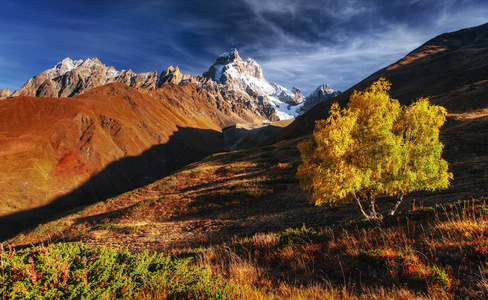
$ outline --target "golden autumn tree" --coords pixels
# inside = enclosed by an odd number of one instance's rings
[[[328,120],[317,120],[312,139],[301,142],[298,147],[301,153],[302,161],[297,174],[303,189],[309,194],[311,201],[318,205],[325,203],[333,203],[352,200],[356,201],[365,218],[377,218],[382,217],[375,200],[378,195],[397,196],[397,200],[389,212],[390,216],[394,214],[406,193],[422,190],[432,191],[447,188],[453,173],[448,173],[448,163],[441,157],[443,146],[439,139],[440,127],[444,124],[446,117],[446,110],[442,107],[430,104],[428,100],[422,97],[408,107],[403,106],[396,100],[389,97],[390,83],[382,77],[364,92],[354,92],[346,109],[340,109],[337,103],[333,105]],[[365,210],[363,203],[367,203],[370,207]]]

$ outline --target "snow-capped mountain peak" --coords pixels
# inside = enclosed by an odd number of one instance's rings
[[[226,52],[222,54],[217,58],[216,63],[216,64],[225,65],[234,61],[237,61],[242,60],[238,53],[237,49],[233,48],[228,52]]]
[[[268,118],[274,113],[279,120],[288,119],[294,119],[297,115],[303,98],[299,89],[295,88],[291,91],[275,83],[269,82],[264,78],[261,66],[254,60],[250,58],[243,60],[235,48],[230,51],[224,53],[218,57],[216,61],[203,76],[208,79],[223,85],[226,88],[233,91],[238,91],[242,94],[247,94],[253,101],[256,106],[262,106]]]
[[[319,86],[315,89],[315,91],[310,95],[319,96],[325,94],[333,94],[335,91],[327,84],[323,84]]]
[[[327,84],[322,84],[316,88],[314,92],[313,92],[308,96],[306,98],[302,107],[299,112],[299,114],[302,114],[311,108],[319,103],[327,101],[335,97],[341,93],[340,91],[335,91]]]
[[[66,73],[71,71],[82,64],[84,60],[78,60],[74,61],[68,57],[58,63],[52,68],[46,71],[47,75],[52,78],[53,77],[60,76]]]

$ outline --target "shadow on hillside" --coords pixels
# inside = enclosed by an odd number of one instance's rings
[[[68,194],[61,196],[45,206],[0,217],[0,241],[4,241],[27,229],[38,225],[49,220],[58,218],[69,211],[87,205],[108,199],[151,183],[168,175],[172,172],[190,163],[200,160],[209,155],[226,150],[226,146],[222,133],[217,131],[193,128],[178,127],[177,131],[170,137],[167,143],[154,146],[145,151],[140,156],[126,157],[111,163],[102,171]]]
[[[231,150],[239,150],[251,148],[263,143],[271,137],[275,135],[283,129],[283,126],[278,126],[271,124],[264,124],[262,125],[258,125],[247,127],[239,127],[236,125],[229,126],[223,129],[224,137],[229,145]]]

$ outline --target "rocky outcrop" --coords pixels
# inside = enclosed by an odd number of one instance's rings
[[[335,97],[341,93],[340,91],[334,91],[329,85],[325,84],[323,84],[316,88],[316,90],[308,96],[306,98],[303,105],[300,109],[300,114],[304,113],[305,112],[313,107],[319,103],[327,101]]]
[[[203,77],[208,78],[220,83],[228,85],[236,85],[242,88],[245,82],[239,82],[238,79],[242,79],[243,76],[260,80],[264,80],[262,69],[253,59],[249,58],[245,61],[239,56],[237,49],[233,49],[229,52],[223,53],[209,69],[208,71],[203,74]]]
[[[6,88],[8,89],[1,89],[0,92],[0,100],[3,99],[4,99],[8,98],[11,94],[10,89]]]
[[[12,96],[27,96],[50,97],[71,97],[83,93],[96,87],[115,82],[120,82],[132,87],[153,90],[156,88],[158,77],[156,72],[152,72],[137,74],[130,70],[117,71],[114,67],[102,64],[97,58],[93,58],[84,60],[73,60],[69,58],[65,59],[52,68],[41,73],[31,79],[18,90],[14,92]]]
[[[196,79],[192,76],[188,74],[182,74],[180,71],[178,66],[177,65],[175,69],[172,65],[166,71],[161,73],[159,78],[158,81],[157,87],[159,88],[165,85],[170,84],[175,84],[177,85],[190,82],[196,82]]]
[[[299,88],[293,87],[292,89],[292,93],[290,94],[285,91],[283,91],[278,95],[277,96],[280,100],[291,105],[296,105],[301,104],[304,100],[304,98]]]

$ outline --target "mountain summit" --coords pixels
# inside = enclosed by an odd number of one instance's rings
[[[262,114],[271,120],[276,120],[293,119],[298,115],[299,111],[303,104],[304,98],[298,88],[293,88],[291,91],[275,83],[269,82],[264,78],[261,66],[254,60],[250,58],[243,60],[236,49],[234,49],[219,56],[216,61],[203,76],[207,81],[211,80],[221,85],[228,90],[234,91],[244,97],[248,98],[254,106],[261,107]]]
[[[203,76],[210,79],[222,84],[226,84],[230,80],[238,76],[238,75],[250,77],[259,80],[264,80],[262,69],[253,59],[249,58],[245,61],[241,59],[237,50],[238,49],[232,49],[231,51],[224,53],[218,57],[216,61]]]

